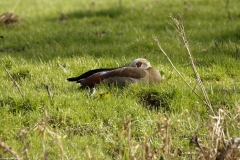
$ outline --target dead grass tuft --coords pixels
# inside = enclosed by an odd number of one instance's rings
[[[42,144],[42,159],[48,159],[49,153],[50,151],[46,148],[50,148],[46,146],[50,144],[47,143],[48,140],[52,141],[52,145],[53,144],[57,146],[59,151],[58,154],[58,159],[64,159],[64,157],[66,157],[62,144],[62,139],[66,137],[66,136],[63,135],[63,136],[58,132],[54,131],[49,125],[49,120],[50,118],[46,110],[45,113],[44,118],[40,119],[36,124],[31,127],[26,128],[21,130],[19,134],[19,137],[23,145],[23,148],[21,154],[17,153],[13,148],[14,147],[9,146],[2,141],[0,139],[0,148],[3,152],[3,153],[0,158],[0,159],[5,157],[3,156],[7,153],[10,153],[14,158],[19,159],[28,159],[32,156],[33,156],[30,151],[29,151],[31,147],[26,138],[27,136],[27,134],[32,134],[29,132],[36,132],[40,135]],[[76,159],[76,155],[75,157],[69,159]],[[50,146],[51,149],[54,146]],[[39,156],[38,159],[40,158]]]
[[[122,126],[122,131],[119,135],[117,139],[117,140],[125,140],[126,144],[120,147],[116,146],[111,146],[110,149],[114,159],[117,157],[121,159],[124,157],[124,159],[133,159],[131,160],[138,159],[154,160],[163,159],[174,159],[180,156],[178,148],[174,146],[172,142],[172,138],[170,132],[171,124],[171,120],[167,118],[159,116],[159,118],[156,123],[157,127],[157,128],[152,134],[148,135],[144,135],[140,140],[136,138],[134,138],[132,131],[132,119],[129,117],[124,119]],[[159,145],[160,146],[155,146],[153,142],[154,141],[158,141]],[[122,145],[122,141],[121,142]]]
[[[240,116],[240,112],[236,113],[236,115],[232,115],[226,111],[222,109],[219,109],[218,114],[215,116],[211,116],[210,122],[208,126],[207,127],[207,132],[202,139],[201,141],[199,137],[198,136],[198,131],[193,135],[190,141],[190,145],[195,145],[199,156],[198,159],[201,160],[232,160],[239,159],[240,155],[240,137],[234,138],[233,139],[229,133],[229,128],[230,126],[234,126],[238,128],[238,130],[240,129],[240,125],[239,120]],[[226,122],[231,121],[228,123]]]
[[[68,16],[66,14],[62,13],[60,13],[59,21],[64,21],[68,20]]]
[[[0,16],[0,24],[7,25],[11,25],[15,23],[20,22],[20,20],[18,16],[18,15],[15,14],[10,12],[6,12]]]

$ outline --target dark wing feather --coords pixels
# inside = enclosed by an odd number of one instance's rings
[[[71,82],[77,81],[81,79],[84,79],[96,73],[104,71],[108,71],[116,69],[117,68],[102,68],[98,69],[90,70],[80,75],[80,76],[68,78],[67,80]]]

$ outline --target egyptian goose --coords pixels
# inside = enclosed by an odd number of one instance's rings
[[[114,84],[121,86],[124,86],[129,83],[133,83],[144,82],[149,84],[153,83],[160,84],[161,80],[161,76],[159,72],[159,71],[154,68],[151,67],[150,62],[143,58],[139,58],[134,60],[131,64],[131,66],[127,66],[115,68],[106,68],[96,69],[88,71],[77,77],[69,78],[66,80],[71,81],[75,81],[78,83],[80,83],[83,88],[88,88],[86,87],[92,88],[96,85],[103,82],[103,83]]]

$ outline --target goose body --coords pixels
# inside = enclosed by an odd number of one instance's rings
[[[152,67],[151,68],[150,62],[143,58],[139,58],[134,60],[131,64],[131,66],[127,66],[115,68],[106,68],[96,69],[88,71],[77,77],[69,78],[68,77],[68,81],[74,81],[81,84],[82,87],[85,88],[87,87],[92,88],[96,86],[97,84],[102,83],[114,84],[120,86],[124,86],[131,83],[137,83],[142,82],[150,84],[153,83],[160,84],[161,80],[161,76],[158,70]]]

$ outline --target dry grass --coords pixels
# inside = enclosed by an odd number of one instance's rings
[[[18,22],[20,21],[18,15],[15,14],[10,12],[6,12],[0,16],[0,24],[7,25],[8,25],[8,26]]]
[[[154,132],[150,135],[142,137],[141,141],[139,141],[132,136],[131,127],[132,123],[130,117],[124,119],[122,126],[122,131],[119,135],[118,139],[127,139],[127,145],[116,152],[113,148],[112,152],[115,154],[115,157],[119,157],[121,160],[124,156],[127,159],[140,159],[153,160],[161,158],[159,157],[166,159],[174,159],[178,157],[179,155],[177,147],[173,147],[172,140],[170,132],[171,127],[171,120],[160,116],[156,124],[157,128],[155,132]],[[161,145],[157,148],[153,145],[152,140],[155,139],[162,141],[160,143]]]
[[[5,154],[9,153],[16,159],[22,159],[14,149],[6,144],[2,141],[0,139],[0,149],[2,149],[2,153],[1,158],[4,158]]]
[[[203,139],[199,141],[198,135],[199,129],[190,140],[190,145],[196,145],[197,155],[198,153],[198,159],[203,160],[233,160],[240,159],[240,137],[234,138],[229,134],[229,126],[233,126],[238,128],[239,131],[240,127],[240,123],[238,123],[238,122],[240,118],[240,107],[237,103],[235,106],[239,108],[239,112],[232,115],[225,110],[221,109],[219,109],[218,113],[216,116],[212,116],[210,120],[210,122],[208,126],[206,126],[207,130],[207,132]],[[230,124],[225,123],[230,120]]]
[[[240,138],[232,138],[228,131],[229,126],[227,125],[226,121],[232,121],[229,125],[238,127],[240,130],[240,123],[235,124],[240,120],[240,104],[236,104],[239,110],[239,113],[231,114],[221,108],[216,116],[211,116],[209,124],[196,131],[194,135],[190,139],[189,146],[195,146],[194,152],[186,152],[179,150],[179,146],[175,146],[171,133],[172,127],[171,119],[167,118],[161,114],[156,123],[157,129],[152,134],[143,136],[140,141],[134,138],[132,134],[132,122],[130,117],[124,119],[122,125],[122,130],[117,139],[126,139],[127,142],[125,146],[117,150],[114,149],[118,146],[112,146],[112,154],[120,159],[124,157],[128,159],[144,159],[148,160],[163,159],[179,159],[188,157],[189,159],[210,160],[236,160],[240,155]],[[17,153],[11,146],[9,146],[2,141],[0,141],[0,147],[3,152],[0,158],[8,158],[7,153],[17,159],[28,159],[33,156],[29,150],[29,146],[25,141],[25,137],[32,132],[36,132],[40,135],[42,143],[42,159],[48,159],[48,150],[45,142],[50,138],[58,148],[59,159],[64,159],[68,156],[65,155],[63,146],[62,145],[62,140],[64,140],[64,136],[54,130],[48,125],[49,117],[46,111],[44,118],[39,120],[34,126],[21,130],[19,136],[23,144],[23,150],[21,153]],[[90,151],[87,147],[86,152],[88,159],[94,159]],[[152,142],[155,139],[160,140],[158,147],[154,146]],[[201,130],[206,130],[206,134],[200,134]],[[69,159],[77,159],[77,154],[76,156]]]
[[[34,156],[30,154],[28,142],[27,144],[26,139],[27,134],[30,134],[30,132],[36,132],[40,135],[42,144],[42,153],[43,151],[41,158],[45,160],[48,159],[48,153],[49,155],[46,145],[46,141],[50,139],[58,148],[59,152],[58,155],[60,156],[57,158],[61,159],[65,159],[65,155],[64,150],[62,144],[62,139],[66,137],[67,136],[63,136],[59,133],[55,131],[48,125],[49,119],[49,117],[47,111],[45,111],[45,113],[44,118],[40,119],[34,126],[26,128],[21,130],[19,134],[19,138],[21,139],[23,145],[23,149],[21,153],[17,153],[13,148],[14,147],[9,146],[2,141],[0,141],[0,148],[2,149],[3,153],[0,158],[7,158],[12,157],[6,154],[8,153],[17,159],[32,159],[30,158]],[[72,160],[77,158],[77,156],[70,158]]]

